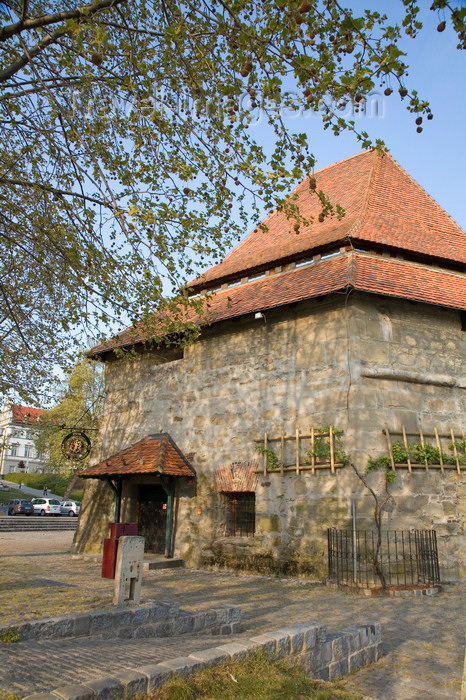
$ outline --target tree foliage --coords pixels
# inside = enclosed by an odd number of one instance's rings
[[[155,305],[179,289],[200,263],[215,262],[264,207],[273,208],[296,181],[312,170],[315,162],[305,133],[288,133],[280,109],[320,110],[325,128],[353,130],[364,148],[371,144],[366,133],[357,133],[354,120],[340,118],[331,105],[361,101],[376,87],[399,95],[418,122],[432,116],[429,106],[405,85],[407,65],[397,42],[404,33],[414,37],[421,29],[418,1],[400,0],[404,18],[399,27],[378,11],[352,12],[336,0],[264,0],[257,4],[240,0],[91,0],[83,5],[78,2],[8,0],[0,5],[0,231],[2,254],[0,275],[1,391],[12,389],[30,400],[58,361],[63,361],[70,339],[108,325],[150,318]],[[466,46],[465,12],[442,0],[435,0],[430,8],[439,15],[439,26],[450,21],[458,35],[459,48]],[[251,125],[259,113],[275,134],[274,145],[268,152],[255,140]],[[316,190],[325,217],[336,213],[323,192]],[[301,215],[291,200],[286,206],[300,228]],[[187,304],[183,291],[177,301]]]
[[[70,371],[67,379],[64,383],[56,406],[43,414],[35,442],[37,451],[47,457],[48,465],[52,470],[65,474],[70,474],[76,464],[66,458],[62,450],[63,439],[73,430],[87,432],[92,442],[96,440],[98,425],[103,411],[104,387],[102,367],[96,363],[81,358]],[[86,466],[88,457],[78,463],[80,468]]]

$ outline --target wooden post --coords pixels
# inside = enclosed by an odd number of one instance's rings
[[[423,435],[422,429],[420,426],[419,431],[420,439],[422,447],[424,448],[425,446],[424,436]],[[424,458],[426,469],[426,471],[429,471],[428,462],[426,457]]]
[[[265,432],[264,437],[264,455],[263,453],[264,461],[264,467],[263,465],[264,472],[264,476],[268,475],[267,474],[268,462],[268,456],[266,451],[268,442],[267,439],[267,432]]]
[[[442,474],[444,474],[444,463],[442,450],[437,428],[435,427],[434,429],[437,447],[439,451],[439,457],[441,469]]]
[[[384,432],[385,432],[390,459],[393,472],[394,471],[396,471],[396,466],[394,461],[391,442],[389,430],[387,424],[385,424]]]
[[[312,470],[312,474],[315,475],[315,434],[314,427],[312,427],[311,430],[311,453],[312,455],[311,460]]]
[[[296,473],[299,474],[300,472],[300,463],[299,442],[299,430],[297,427],[296,432]]]
[[[284,469],[284,433],[282,429],[281,434],[280,453],[281,457],[280,462],[280,473],[283,477]]]
[[[409,471],[411,474],[412,470],[411,462],[409,454],[409,450],[406,433],[404,425],[402,426],[403,440],[404,446],[408,454],[407,460],[408,468]]]
[[[334,435],[332,426],[330,426],[329,429],[329,437],[330,451],[330,455],[331,473],[335,474],[334,452]]]
[[[453,450],[456,461],[457,469],[458,474],[461,474],[461,472],[458,454],[457,448],[455,442],[455,438],[454,433],[452,427],[450,431],[451,433],[452,442],[453,446]]]

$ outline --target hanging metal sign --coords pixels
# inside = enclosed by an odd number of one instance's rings
[[[91,447],[91,442],[85,433],[74,431],[65,437],[62,442],[62,452],[68,459],[75,460],[82,460],[89,454]]]

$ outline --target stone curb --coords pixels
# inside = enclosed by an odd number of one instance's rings
[[[159,688],[174,675],[187,676],[204,667],[208,667],[227,660],[239,661],[259,650],[276,660],[287,656],[305,675],[325,680],[334,680],[363,666],[377,661],[382,654],[381,627],[379,623],[368,623],[347,628],[336,634],[326,635],[325,625],[311,623],[291,626],[251,638],[239,639],[232,642],[152,665],[147,665],[122,672],[114,676],[85,681],[82,685],[72,684],[59,687],[47,693],[37,693],[26,696],[23,700],[86,700],[122,698],[149,693]]]
[[[0,626],[0,636],[13,628],[20,636],[20,641],[39,639],[90,637],[99,639],[165,637],[177,636],[183,634],[205,634],[226,635],[240,632],[241,612],[239,606],[226,606],[193,613],[181,609],[178,603],[164,601],[129,607],[65,615],[13,625]]]

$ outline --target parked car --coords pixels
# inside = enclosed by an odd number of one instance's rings
[[[77,517],[79,515],[81,503],[72,500],[68,500],[61,503],[60,510],[62,515],[75,516]]]
[[[34,513],[43,516],[50,515],[61,516],[60,506],[60,502],[56,499],[50,498],[43,498],[41,497],[33,499],[33,507]]]
[[[31,516],[34,512],[33,506],[30,501],[21,499],[11,499],[7,504],[8,515],[12,516],[15,515],[26,515]]]

